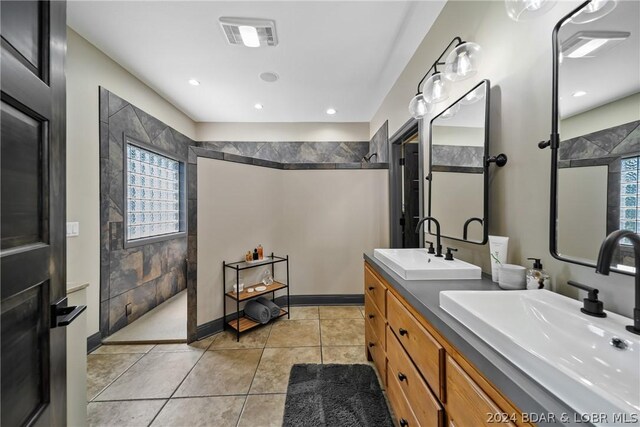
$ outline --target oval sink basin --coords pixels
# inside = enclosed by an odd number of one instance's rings
[[[440,293],[440,306],[536,381],[580,414],[606,414],[599,422],[592,422],[596,425],[638,425],[640,409],[640,337],[625,330],[625,325],[632,324],[632,320],[610,312],[605,319],[588,316],[580,312],[581,302],[547,290],[519,291],[444,291]]]
[[[480,279],[482,272],[480,267],[468,263],[457,259],[448,261],[441,257],[437,257],[431,254],[428,254],[427,249],[374,249],[374,257],[390,268],[405,280],[441,280]]]

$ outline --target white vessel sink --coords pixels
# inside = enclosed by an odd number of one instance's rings
[[[481,279],[481,268],[457,259],[450,261],[444,260],[444,257],[435,257],[435,255],[428,254],[426,249],[374,249],[374,257],[390,268],[399,275],[406,280],[444,280],[467,279]]]
[[[590,317],[580,312],[583,303],[547,290],[519,291],[444,291],[440,293],[440,306],[513,363],[580,414],[608,414],[607,422],[593,422],[597,425],[639,425],[622,423],[623,418],[614,421],[615,414],[640,414],[640,337],[625,330],[625,326],[632,323],[631,319],[611,313],[605,318]],[[609,344],[614,337],[623,340],[626,349],[622,350]]]

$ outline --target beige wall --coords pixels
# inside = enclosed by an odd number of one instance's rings
[[[389,131],[392,135],[409,117],[407,109],[408,102],[415,93],[415,85],[451,39],[457,35],[480,44],[483,49],[483,60],[478,74],[474,78],[456,83],[448,101],[452,102],[484,78],[491,79],[491,120],[490,149],[492,154],[503,152],[509,156],[509,163],[502,169],[491,166],[490,191],[490,234],[510,236],[509,262],[528,265],[527,257],[541,257],[561,292],[575,295],[575,291],[565,286],[566,280],[571,279],[599,287],[606,307],[630,316],[633,303],[633,278],[617,274],[607,277],[596,275],[593,269],[553,260],[549,252],[549,203],[550,151],[538,149],[537,142],[549,137],[551,122],[551,39],[553,27],[559,19],[578,5],[579,1],[558,2],[546,15],[530,21],[515,22],[509,19],[501,1],[449,1],[446,6],[372,119],[370,127],[371,136],[385,120],[389,119]],[[490,271],[488,247],[454,242],[445,242],[460,249],[459,258],[481,265],[484,271]],[[436,108],[435,115],[449,106],[445,101]]]
[[[69,282],[89,283],[87,294],[87,334],[91,335],[99,331],[99,273],[100,269],[99,248],[99,148],[98,87],[103,86],[188,136],[195,136],[194,122],[72,30],[68,28],[68,39],[66,63],[67,93],[67,221],[80,221],[80,236],[67,239],[67,272]]]
[[[388,246],[388,211],[387,170],[306,170],[286,171],[202,158],[198,158],[198,325],[222,316],[222,260],[240,260],[245,252],[260,243],[266,251],[290,255],[291,293],[296,295],[315,294],[362,294],[362,252]],[[258,267],[254,276],[240,278],[245,284],[256,283],[263,269]],[[285,275],[284,269],[278,268],[275,275]],[[228,278],[229,290],[235,277]]]
[[[196,140],[201,141],[369,141],[369,123],[364,122],[336,123],[227,123],[198,122],[196,126]]]
[[[608,166],[592,166],[588,167],[560,168],[558,175],[558,199],[561,201],[558,206],[558,252],[573,258],[579,258],[592,262],[597,259],[599,247],[606,236],[607,216]]]
[[[640,120],[640,92],[621,99],[564,119],[560,123],[560,128],[561,140],[566,140],[594,132],[634,121]]]
[[[449,126],[442,124],[433,127],[433,136],[432,138],[434,145],[468,146],[484,146],[484,141],[485,137],[484,132],[484,127],[471,127]]]
[[[471,217],[484,218],[484,198],[483,185],[484,181],[483,174],[462,173],[454,172],[432,172],[432,208],[431,215],[440,220],[441,226],[441,234],[462,239],[463,235],[464,223]],[[472,222],[468,228],[468,240],[481,241],[483,236],[483,226],[476,222]],[[426,239],[433,241],[433,235]]]

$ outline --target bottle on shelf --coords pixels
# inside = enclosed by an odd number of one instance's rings
[[[253,257],[251,251],[247,251],[247,253],[245,255],[245,261],[249,262],[250,261],[254,258]]]
[[[262,260],[263,258],[263,248],[260,243],[257,248],[258,255],[258,259]]]
[[[255,248],[253,254],[253,259],[254,261],[259,259],[258,256],[258,252],[257,248]]]

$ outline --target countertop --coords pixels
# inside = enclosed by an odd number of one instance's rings
[[[556,421],[534,423],[539,426],[582,425],[580,426],[594,425],[589,423],[576,423],[577,413],[546,389],[531,378],[445,311],[439,307],[439,292],[446,290],[469,290],[482,291],[501,290],[487,277],[477,280],[406,281],[374,257],[372,253],[365,253],[364,258],[374,270],[390,283],[397,292],[419,313],[434,326],[443,337],[460,352],[507,398],[523,413],[550,418],[554,416]]]

